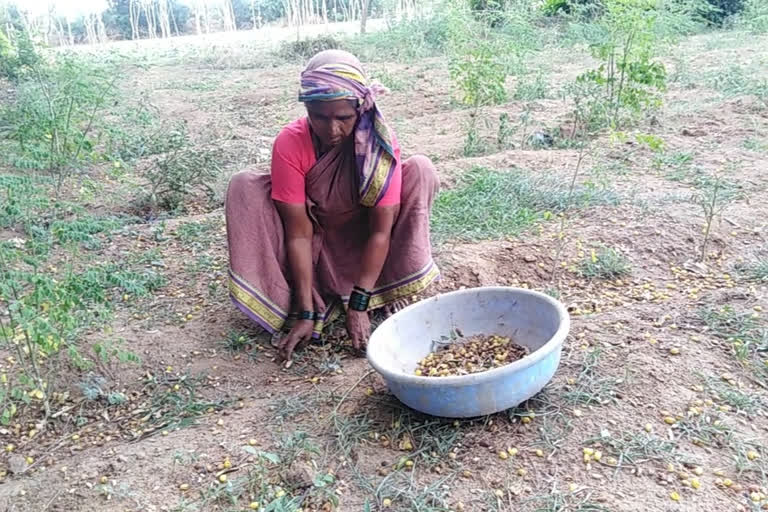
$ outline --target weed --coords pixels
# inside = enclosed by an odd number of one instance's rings
[[[742,411],[751,414],[756,412],[765,408],[765,404],[760,396],[747,393],[719,378],[707,377],[699,375],[702,379],[707,390],[712,394],[712,398],[715,402],[724,403],[732,407],[738,412]]]
[[[235,329],[231,329],[226,334],[225,339],[219,343],[230,353],[233,354],[244,352],[252,359],[256,359],[259,350],[258,347],[257,338],[247,331],[243,331]]]
[[[545,99],[550,97],[550,86],[543,74],[540,72],[534,74],[531,79],[530,75],[520,79],[516,85],[515,91],[513,95],[513,100],[524,101],[530,101],[540,99]]]
[[[737,267],[738,271],[745,275],[749,279],[760,281],[768,281],[768,258],[759,258],[747,263],[741,264]]]
[[[744,140],[743,147],[749,151],[758,152],[768,152],[768,141],[757,137],[751,137]]]
[[[700,261],[705,261],[707,257],[707,250],[713,224],[715,218],[721,215],[728,207],[732,203],[742,198],[742,193],[738,185],[725,179],[719,174],[712,177],[705,176],[699,179],[697,185],[699,191],[693,197],[693,201],[700,206],[703,212],[705,221],[704,228],[704,234],[701,246],[700,255]]]
[[[591,493],[584,491],[580,491],[569,493],[562,493],[554,490],[548,494],[529,498],[523,501],[534,504],[536,512],[609,512],[609,509],[603,507],[591,501]]]
[[[175,231],[176,236],[180,241],[186,245],[193,244],[201,248],[208,247],[212,241],[210,235],[219,225],[217,219],[208,219],[210,220],[185,222],[178,224]]]
[[[578,187],[570,194],[568,188],[559,178],[546,173],[529,174],[518,170],[500,171],[477,167],[465,174],[456,188],[442,192],[435,201],[432,219],[432,232],[437,241],[455,239],[468,240],[491,239],[517,235],[537,221],[553,217],[553,213],[561,212],[570,207],[584,207],[594,204],[616,204],[619,200],[612,191]]]
[[[204,414],[223,409],[230,404],[231,400],[209,400],[199,396],[199,389],[204,380],[203,376],[192,376],[186,375],[176,378],[163,373],[159,376],[150,376],[146,380],[144,392],[151,396],[148,406],[149,411],[145,417],[147,427],[135,433],[137,438],[142,439],[164,431],[186,428],[195,424],[197,418]]]
[[[600,436],[587,440],[588,444],[602,447],[604,451],[604,456],[605,463],[615,467],[617,471],[628,466],[636,466],[651,461],[671,462],[679,458],[675,443],[651,434],[641,433],[622,433],[619,437],[615,437],[605,431]],[[615,464],[611,464],[606,457],[607,455],[615,459]]]
[[[603,377],[598,374],[597,370],[602,352],[601,348],[594,348],[585,354],[580,373],[576,379],[568,383],[563,394],[565,401],[572,404],[593,405],[604,405],[615,401],[615,391],[618,383],[623,381],[614,377]]]
[[[154,164],[144,171],[143,175],[147,182],[147,191],[145,199],[151,210],[156,213],[159,209],[172,210],[178,209],[184,201],[197,192],[204,192],[209,201],[213,201],[216,194],[212,184],[221,171],[222,150],[216,146],[198,148],[184,146],[162,155]]]
[[[627,259],[616,249],[607,247],[601,247],[596,250],[591,248],[590,255],[586,257],[580,262],[578,270],[579,274],[583,277],[593,279],[611,279],[627,275],[631,273],[631,265]]]
[[[715,71],[705,76],[707,85],[729,97],[753,95],[764,107],[768,105],[768,79],[763,77],[757,72],[750,73],[744,68],[737,65],[733,65],[726,69]]]
[[[723,420],[719,413],[715,411],[706,411],[702,414],[690,415],[674,424],[674,430],[678,436],[687,439],[695,445],[720,446],[727,444],[732,436],[732,430]]]

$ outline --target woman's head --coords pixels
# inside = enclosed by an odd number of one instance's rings
[[[337,50],[326,50],[315,55],[308,63],[301,75],[301,87],[299,100],[305,102],[311,127],[323,146],[331,147],[339,144],[353,133],[360,114],[369,111],[374,106],[373,91],[369,87],[367,78],[358,59],[348,52]]]

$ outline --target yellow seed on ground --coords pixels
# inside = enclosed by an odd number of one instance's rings
[[[518,449],[513,447],[512,448],[508,448],[507,451],[510,456],[514,456],[517,455],[518,451]]]
[[[646,423],[644,427],[644,430],[649,433],[652,431],[652,427],[651,423]]]
[[[678,501],[680,500],[680,496],[678,492],[674,491],[670,494],[670,498],[674,501]]]
[[[249,505],[249,509],[253,510],[257,510],[260,506],[259,502],[251,502]]]
[[[679,355],[680,353],[680,349],[676,347],[673,347],[669,349],[669,353],[672,355]]]
[[[285,491],[281,489],[275,493],[275,497],[278,498],[280,498],[286,495]]]
[[[162,436],[166,436],[170,433],[166,430],[163,430],[161,433]]]
[[[524,424],[529,424],[531,422],[531,418],[527,416],[526,416],[522,418],[521,421]]]
[[[700,480],[697,478],[692,478],[690,481],[691,487],[694,489],[699,489],[701,485]]]
[[[601,451],[597,450],[599,451],[595,451],[593,455],[594,460],[599,462],[601,460],[602,456],[602,455]]]
[[[11,443],[10,443],[6,445],[5,450],[8,452],[13,452],[15,449],[15,445]]]
[[[501,498],[504,496],[504,492],[501,490],[498,489],[494,491],[494,493],[497,498]]]
[[[367,389],[366,387],[365,394],[368,396],[372,396],[374,394],[374,390],[372,388],[368,387]]]
[[[249,439],[248,444],[249,446],[253,446],[257,445],[257,440],[252,438],[253,439]]]
[[[675,423],[676,423],[676,419],[674,417],[670,416],[666,416],[663,421],[667,424],[671,425]]]
[[[517,471],[518,476],[524,476],[527,474],[527,470],[524,468],[519,468]]]
[[[575,492],[577,489],[578,488],[576,484],[574,483],[570,483],[569,486],[569,491],[571,492]]]
[[[226,469],[228,469],[232,467],[232,464],[229,458],[228,457],[224,459],[223,466]]]
[[[81,437],[77,434],[75,434],[71,436],[71,439],[74,441],[78,441],[80,438]]]
[[[753,492],[751,493],[750,494],[750,498],[752,502],[758,503],[760,502],[762,497],[760,494],[761,493]]]
[[[508,457],[508,453],[505,451],[500,451],[498,454],[499,458],[503,460],[506,460]]]
[[[187,491],[189,489],[190,485],[185,483],[180,485],[179,488],[182,491]]]
[[[760,458],[760,455],[755,451],[751,450],[749,451],[748,451],[746,455],[749,460],[752,461],[753,461]]]
[[[544,457],[544,453],[541,449],[537,449],[536,451],[535,449],[535,455],[539,457]]]
[[[228,479],[226,474],[223,474],[218,477],[219,482],[224,483],[226,483]]]
[[[382,506],[386,508],[391,507],[392,503],[392,500],[389,498],[384,498],[382,501]]]
[[[34,460],[33,457],[29,456],[27,456],[25,460],[28,465],[29,465],[33,464]]]
[[[731,479],[727,478],[726,477],[723,481],[723,485],[726,487],[730,487],[733,485],[733,481]]]
[[[101,476],[100,481],[101,484],[103,485],[108,483],[108,477],[106,476]]]
[[[713,474],[716,476],[722,477],[726,474],[725,473],[723,470],[719,469],[715,470],[714,469]]]
[[[412,460],[408,460],[405,462],[405,466],[408,468],[412,468],[414,466],[414,462]]]
[[[693,473],[699,476],[703,475],[704,471],[705,470],[701,467],[696,467],[693,469]]]
[[[584,449],[583,447],[583,453],[590,456],[594,454],[594,449],[585,447]]]

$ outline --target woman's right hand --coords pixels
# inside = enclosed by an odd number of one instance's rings
[[[279,343],[278,348],[280,354],[285,361],[290,360],[293,352],[297,345],[303,342],[311,340],[314,328],[314,321],[310,320],[301,320],[296,323],[287,336],[282,339]]]

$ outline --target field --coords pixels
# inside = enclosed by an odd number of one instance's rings
[[[298,46],[274,47],[244,38],[192,46],[102,47],[83,52],[118,61],[120,108],[110,113],[137,150],[124,158],[96,162],[62,181],[0,162],[0,241],[8,254],[36,238],[32,225],[48,231],[44,260],[2,260],[72,286],[43,300],[72,302],[61,318],[92,314],[73,334],[81,358],[47,355],[42,361],[56,361],[47,413],[39,389],[24,392],[13,415],[1,426],[0,511],[200,511],[273,510],[522,511],[755,511],[768,509],[768,87],[768,36],[732,29],[686,35],[658,53],[668,72],[662,106],[623,128],[594,130],[582,138],[566,86],[597,63],[581,41],[568,39],[561,27],[545,25],[533,32],[540,41],[518,57],[520,73],[505,73],[504,100],[470,106],[463,103],[446,55],[426,47],[388,48],[383,33],[338,39],[361,56],[370,74],[392,90],[378,101],[407,155],[425,154],[435,161],[443,185],[433,216],[434,252],[443,277],[429,294],[475,286],[508,285],[546,291],[566,304],[573,318],[558,374],[542,393],[516,409],[465,422],[425,417],[400,405],[365,361],[347,350],[338,325],[323,344],[308,347],[287,370],[277,360],[269,340],[230,304],[226,291],[227,256],[222,197],[229,175],[245,167],[267,172],[272,140],[284,124],[304,114],[296,100],[297,80],[304,58]],[[170,154],[192,159],[184,169],[216,168],[170,209],[141,196],[146,186],[139,171]],[[6,391],[16,382],[22,353],[6,342],[0,367]],[[68,295],[99,281],[102,292],[79,302]],[[150,135],[142,138],[131,130],[141,124]]]

